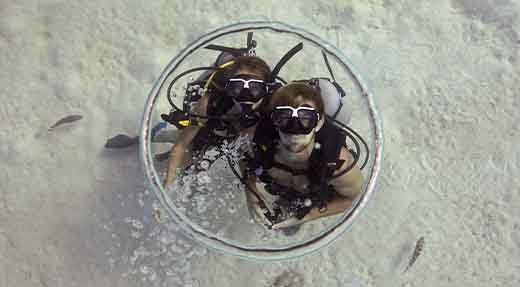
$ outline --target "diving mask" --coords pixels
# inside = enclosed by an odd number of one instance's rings
[[[290,106],[279,106],[274,109],[271,114],[271,118],[275,127],[279,129],[281,132],[289,134],[309,134],[317,125],[320,118],[319,114],[317,110],[311,107],[305,106],[301,106],[297,108],[294,108]]]
[[[236,102],[248,104],[252,104],[256,103],[262,99],[267,95],[268,88],[266,82],[262,80],[252,78],[248,76],[242,75],[238,75],[238,76],[228,79],[226,86],[226,91],[227,95],[233,98]]]

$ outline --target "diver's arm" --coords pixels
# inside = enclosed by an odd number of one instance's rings
[[[300,219],[293,217],[279,223],[273,225],[272,228],[275,229],[284,228],[292,226],[301,224],[305,222],[314,220],[319,218],[324,217],[335,215],[343,212],[351,206],[353,200],[347,197],[337,195],[331,200],[327,204],[326,209],[320,211],[319,208],[312,208],[304,217]]]
[[[186,164],[191,158],[192,141],[200,129],[199,127],[194,126],[190,126],[178,131],[177,139],[175,143],[170,152],[170,154],[166,176],[163,182],[163,186],[166,187],[169,185],[175,180],[178,168],[184,168]]]
[[[242,176],[245,180],[244,181],[245,185],[244,189],[246,196],[248,207],[248,208],[252,209],[251,208],[256,205],[259,205],[260,201],[259,197],[261,193],[258,188],[257,181],[257,177],[253,174],[246,174],[248,173],[247,168],[247,164],[246,160],[241,160],[239,163],[240,168]]]
[[[350,207],[355,198],[361,190],[363,182],[363,178],[361,171],[356,164],[351,170],[331,180],[330,183],[333,187],[336,194],[335,195],[332,200],[327,203],[327,207],[325,211],[321,212],[316,208],[314,208],[301,220],[304,222],[327,216],[338,214],[343,212]],[[343,165],[334,174],[339,174],[347,168],[354,160],[349,151],[343,146],[340,152],[340,159],[344,161]]]
[[[332,200],[327,203],[326,209],[321,212],[318,208],[314,208],[306,215],[302,219],[301,223],[319,218],[338,214],[343,212],[351,206],[353,199],[339,195],[336,195]]]
[[[258,180],[255,174],[248,174],[245,178],[244,182],[247,186],[246,185],[244,189],[246,196],[247,207],[252,218],[254,218],[258,223],[270,228],[273,224],[270,219],[266,215],[267,209],[273,216],[274,212],[271,205],[267,203],[265,196],[266,192],[264,187],[262,184],[258,184]],[[239,164],[243,177],[247,172],[247,164],[246,160],[241,160]]]
[[[336,194],[334,196],[332,200],[328,202],[326,210],[320,213],[320,212],[317,208],[313,208],[302,220],[302,222],[309,221],[318,218],[337,214],[343,212],[351,206],[353,201],[361,190],[363,182],[363,177],[361,171],[356,164],[351,170],[331,180],[330,183],[333,187]],[[340,155],[340,159],[344,160],[344,162],[340,169],[339,168],[334,174],[339,174],[347,168],[354,160],[349,151],[343,146]]]
[[[250,176],[246,181],[249,186],[245,188],[248,209],[251,215],[258,223],[270,228],[273,224],[270,219],[266,216],[268,212],[269,213],[274,214],[274,210],[270,209],[270,205],[266,204],[265,198],[261,198],[263,192],[258,189],[257,180],[255,176]]]
[[[335,192],[340,195],[353,199],[360,193],[362,188],[363,182],[363,176],[359,167],[356,164],[351,170],[331,180],[330,183],[334,188]],[[334,173],[339,174],[347,168],[354,160],[350,152],[343,146],[340,155],[340,159],[344,160],[343,166]]]
[[[171,184],[175,180],[178,168],[184,168],[187,162],[191,160],[192,152],[192,141],[200,130],[200,126],[189,126],[178,131],[175,143],[171,149],[170,154],[166,176],[163,182],[163,186],[165,187]],[[193,112],[197,114],[205,117],[209,99],[208,95],[204,95],[198,100]]]
[[[334,197],[327,204],[326,209],[321,211],[317,208],[311,209],[302,219],[292,218],[283,222],[274,225],[272,229],[282,228],[296,225],[319,218],[338,214],[343,212],[351,206],[354,199],[361,190],[363,182],[363,177],[360,170],[356,165],[350,171],[331,180],[330,183],[333,186],[336,193]],[[346,169],[353,161],[353,157],[347,149],[343,147],[340,153],[340,159],[344,160],[342,167],[334,173],[337,174]]]

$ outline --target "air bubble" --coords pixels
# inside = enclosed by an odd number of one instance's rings
[[[368,91],[364,82],[345,56],[337,48],[316,36],[302,29],[278,22],[261,21],[239,23],[220,28],[202,36],[180,52],[180,54],[173,58],[155,85],[146,103],[140,139],[141,143],[141,154],[147,179],[151,189],[169,216],[189,236],[214,249],[242,257],[263,260],[285,259],[307,254],[327,245],[348,229],[359,212],[364,207],[374,191],[381,164],[382,148],[382,131],[372,94]],[[192,196],[192,192],[183,188],[169,189],[169,193],[175,194],[177,200],[173,200],[163,188],[154,165],[153,154],[151,150],[150,131],[155,115],[154,110],[158,97],[164,95],[165,84],[184,61],[188,62],[189,56],[200,48],[212,43],[219,44],[222,37],[236,33],[245,35],[248,31],[258,34],[269,32],[277,35],[276,41],[290,39],[296,43],[302,42],[310,49],[317,49],[327,55],[329,59],[334,61],[333,68],[337,77],[346,76],[351,79],[352,92],[357,89],[359,93],[359,100],[362,104],[367,106],[367,124],[371,138],[371,143],[375,151],[369,162],[365,190],[357,200],[355,207],[349,213],[342,216],[336,221],[334,225],[310,238],[280,247],[275,245],[267,236],[259,237],[258,244],[250,245],[223,236],[218,236],[207,229],[213,223],[205,219],[200,223],[185,215],[189,204],[195,204],[198,212],[207,212],[212,211],[213,205],[203,201],[192,202],[199,196]],[[226,147],[221,148],[232,163],[236,163],[241,158],[242,150],[239,143],[228,142]],[[212,178],[202,175],[197,177],[185,176],[182,180],[186,187],[192,184],[211,185]],[[230,180],[232,186],[219,189],[225,191],[221,196],[233,190],[241,191],[244,187],[237,178]],[[236,206],[228,208],[230,215],[235,213]],[[185,207],[176,204],[179,198]],[[262,34],[263,39],[269,39],[268,35]],[[260,42],[257,49],[263,46]],[[269,230],[270,234],[276,234]]]

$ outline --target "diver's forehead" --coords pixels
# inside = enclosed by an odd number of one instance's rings
[[[309,100],[303,100],[300,104],[299,106],[309,107],[316,108],[316,104],[313,101]]]
[[[251,78],[259,79],[263,79],[262,75],[260,72],[256,72],[250,69],[239,69],[232,75],[235,76],[243,76]]]
[[[295,96],[292,103],[291,102],[291,106],[295,108],[302,107],[308,107],[312,108],[317,109],[317,106],[314,101],[305,99],[302,98],[304,97],[299,96]]]

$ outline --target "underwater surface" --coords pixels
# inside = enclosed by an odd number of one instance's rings
[[[429,3],[414,1],[370,1],[349,4],[344,1],[266,1],[262,4],[206,1],[89,1],[22,1],[0,4],[1,97],[0,114],[0,286],[364,286],[517,286],[520,282],[520,164],[520,51],[520,1],[456,0]],[[146,180],[136,144],[116,151],[104,148],[107,139],[117,134],[138,135],[145,101],[167,63],[191,42],[214,28],[246,20],[280,21],[310,31],[338,48],[354,65],[370,88],[383,124],[384,144],[382,167],[375,194],[344,234],[330,245],[309,255],[289,260],[259,262],[217,252],[187,237],[178,224],[155,212],[162,209]],[[203,192],[179,191],[176,199],[201,226],[245,242],[274,239],[285,242],[316,234],[333,221],[313,222],[290,237],[251,226],[237,180],[220,174],[229,171],[225,163],[217,163],[214,173],[195,175],[189,180]],[[328,76],[320,55],[310,50],[290,62],[284,73],[291,78],[301,78],[313,74]],[[258,33],[257,53],[271,64],[298,41],[285,41],[283,37]],[[347,77],[343,77],[352,105],[352,124],[365,135],[369,134],[367,110]],[[188,64],[204,65],[214,61],[214,54],[201,54]],[[157,113],[167,111],[167,101],[163,98]],[[156,145],[157,152],[166,150],[169,145]],[[160,174],[165,162],[156,164]]]

